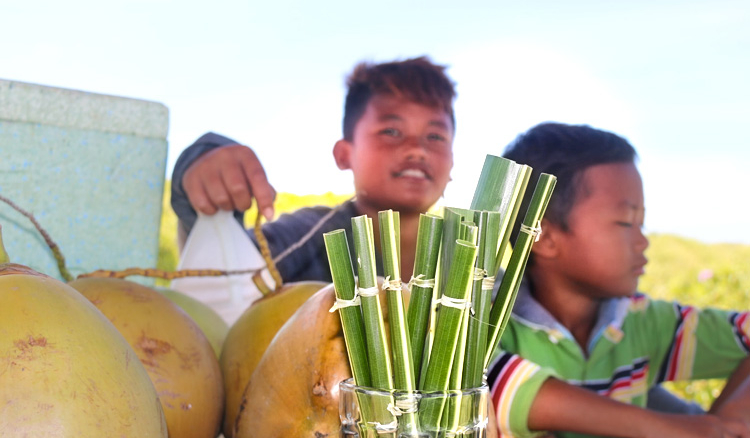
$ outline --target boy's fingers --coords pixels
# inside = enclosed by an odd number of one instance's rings
[[[230,205],[230,209],[244,212],[252,206],[252,199],[253,191],[243,169],[239,163],[232,163],[231,168],[226,170],[222,175],[222,186],[224,189]]]
[[[272,186],[268,185],[263,191],[259,192],[255,192],[255,197],[258,204],[259,211],[263,214],[267,221],[273,220],[275,213],[273,204],[275,199],[276,193]]]
[[[216,213],[218,209],[230,211],[245,211],[251,207],[253,197],[255,197],[260,211],[269,220],[273,218],[273,202],[275,198],[275,191],[268,181],[264,170],[259,160],[253,151],[249,147],[237,144],[222,147],[209,152],[194,163],[185,173],[183,180],[184,189],[192,206],[198,211],[209,215]]]
[[[202,211],[208,214],[215,213],[215,209],[219,209],[227,211],[235,210],[233,201],[225,182],[227,178],[231,180],[238,177],[230,175],[238,173],[237,166],[230,164],[221,169],[217,169],[207,168],[201,172],[197,179],[201,182],[203,190],[207,196],[207,203],[211,205],[208,209],[214,208],[213,213],[206,211],[200,210],[197,205],[193,204],[196,210]]]
[[[205,156],[200,158],[187,169],[183,177],[183,187],[190,203],[196,211],[210,215],[215,214],[219,208],[228,208],[226,205],[228,197],[221,175],[222,169],[221,170],[220,154],[217,154],[218,150],[207,153]]]
[[[259,210],[267,220],[271,220],[274,215],[273,201],[275,200],[276,192],[269,182],[264,169],[254,153],[250,150],[251,153],[243,158],[240,163],[244,171],[245,176],[249,182],[252,191],[252,195],[256,200]]]
[[[191,182],[185,181],[185,191],[188,197],[190,203],[196,211],[209,215],[215,214],[217,210],[216,206],[211,201],[203,186],[200,182]]]

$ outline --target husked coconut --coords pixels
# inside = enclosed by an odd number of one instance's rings
[[[112,278],[80,278],[69,283],[99,309],[122,334],[131,346],[148,373],[159,396],[164,412],[170,438],[213,438],[218,435],[222,416],[224,399],[221,375],[217,357],[211,345],[198,325],[175,304],[156,290],[128,280]]]
[[[206,304],[184,293],[172,289],[164,288],[154,288],[176,304],[192,318],[201,329],[212,346],[218,359],[220,354],[226,337],[230,327],[216,311]]]
[[[234,427],[234,438],[265,437],[334,437],[340,434],[338,386],[341,381],[351,377],[343,334],[338,315],[328,311],[334,303],[334,290],[332,285],[318,291],[300,307],[278,332],[255,369],[244,392]]]
[[[166,423],[155,388],[133,349],[118,331],[100,311],[69,285],[23,266],[9,263],[0,238],[0,437],[43,437],[47,438],[118,437],[167,438]]]
[[[232,438],[234,425],[241,400],[249,380],[266,349],[280,328],[297,310],[302,304],[316,292],[329,283],[315,281],[285,283],[278,289],[258,300],[248,307],[232,326],[227,334],[220,358],[220,363],[224,381],[225,399],[225,409],[223,427],[223,433],[226,438]]]

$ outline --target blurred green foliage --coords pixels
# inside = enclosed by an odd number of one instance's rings
[[[171,181],[167,180],[165,184],[164,194],[162,202],[162,209],[160,229],[159,248],[156,268],[167,271],[175,271],[179,260],[179,254],[177,236],[177,218],[171,207],[170,203]],[[169,280],[156,279],[156,285],[167,287],[169,286]]]
[[[678,301],[700,307],[712,306],[721,308],[742,310],[750,308],[750,245],[730,244],[708,244],[671,235],[651,234],[649,238],[651,243],[647,253],[649,263],[638,287],[653,298]],[[166,184],[163,208],[159,256],[157,268],[165,270],[175,270],[178,261],[177,234],[177,220],[169,202],[169,182]],[[667,389],[708,408],[723,387],[724,380],[707,380],[687,383],[665,383]],[[297,195],[279,192],[275,204],[276,216],[305,206],[320,205],[336,205],[351,197],[351,194],[339,195],[330,192],[322,195]],[[245,223],[249,228],[254,224],[256,216],[255,207],[245,214]],[[163,286],[166,281],[158,280]]]

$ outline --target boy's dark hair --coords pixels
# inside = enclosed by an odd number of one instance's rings
[[[456,95],[453,82],[445,75],[445,67],[434,64],[427,57],[423,56],[417,58],[378,64],[363,62],[357,65],[347,80],[348,93],[346,97],[343,124],[343,131],[344,139],[348,141],[352,140],[355,125],[362,116],[372,96],[379,94],[386,94],[406,99],[419,104],[441,109],[448,114],[454,127],[455,123],[453,108],[453,100]]]
[[[543,218],[567,231],[569,213],[581,192],[580,182],[582,173],[588,168],[595,165],[614,163],[634,163],[637,157],[636,151],[626,139],[613,133],[593,128],[587,125],[569,125],[560,123],[544,122],[519,135],[504,151],[503,156],[520,164],[525,164],[533,168],[526,194],[518,214],[523,215],[528,207],[533,189],[541,173],[551,174],[557,177],[557,182]],[[513,231],[513,239],[517,234],[519,225]]]

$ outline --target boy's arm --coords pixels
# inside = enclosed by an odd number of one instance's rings
[[[720,396],[716,399],[709,412],[722,418],[740,421],[750,425],[750,356],[742,361],[734,372],[729,378]]]
[[[750,437],[750,431],[747,426],[712,415],[683,415],[659,413],[616,401],[587,390],[566,383],[554,378],[549,378],[542,385],[532,403],[528,418],[529,430],[566,431],[605,436],[631,438],[661,438],[665,437],[698,438]]]
[[[273,217],[273,201],[276,193],[268,181],[260,161],[251,149],[223,136],[212,133],[207,133],[198,139],[181,154],[175,165],[172,178],[171,204],[185,232],[189,232],[193,225],[197,216],[196,211],[206,214],[214,214],[219,209],[242,212],[251,206],[253,197],[257,200],[261,211],[267,219]]]
[[[690,306],[676,305],[674,313],[678,316],[673,342],[664,363],[676,363],[677,367],[669,367],[669,372],[663,371],[659,377],[664,380],[679,380],[728,377],[727,384],[709,412],[726,421],[740,423],[746,427],[750,424],[750,359],[747,355],[750,350],[750,313],[709,308],[700,309]],[[663,322],[669,318],[659,318]],[[689,355],[684,351],[691,351]]]

